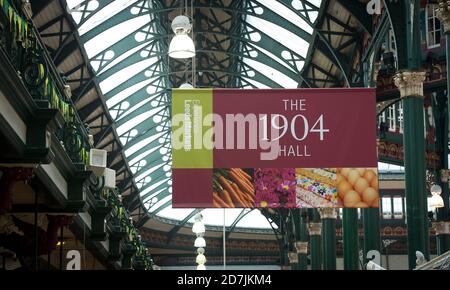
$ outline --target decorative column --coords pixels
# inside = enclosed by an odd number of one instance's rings
[[[437,210],[438,216],[438,220],[448,222],[450,221],[449,210],[449,198],[448,173],[449,166],[447,156],[449,151],[447,142],[450,118],[449,119],[450,101],[449,93],[450,87],[450,1],[439,0],[439,5],[437,11],[437,16],[443,26],[446,39],[446,58],[447,82],[447,100],[446,123],[443,131],[445,139],[443,143],[444,147],[444,151],[442,155],[445,170],[441,174],[442,197],[444,201],[444,207]],[[438,255],[442,254],[450,250],[450,234],[440,233],[437,237],[437,250]]]
[[[300,226],[301,222],[300,211],[302,209],[291,209],[292,217],[293,229],[294,237],[293,244],[293,248],[297,257],[297,263],[295,269],[295,270],[298,270],[299,268],[299,260],[300,256],[297,252],[296,244],[300,239]],[[294,270],[294,268],[291,267],[291,270]]]
[[[311,270],[321,270],[321,238],[322,224],[319,220],[320,218],[318,213],[316,209],[312,209],[312,213],[313,221],[309,223],[308,228],[310,238],[311,252]]]
[[[363,250],[364,258],[364,263],[368,262],[367,255],[369,252],[374,250],[379,252],[381,255],[381,245],[380,222],[380,213],[379,208],[363,208],[362,211],[363,218],[364,236]]]
[[[294,211],[295,215],[294,215],[296,222],[296,239],[295,246],[298,256],[299,263],[298,264],[298,270],[307,270],[307,266],[308,262],[307,258],[308,248],[308,239],[307,234],[308,236],[307,221],[307,209],[298,209]]]
[[[424,125],[424,108],[423,83],[425,79],[426,73],[422,71],[416,71],[408,70],[406,71],[399,71],[394,77],[394,82],[400,91],[400,95],[403,101],[404,135],[403,133],[406,194],[406,204],[408,248],[409,268],[412,269],[416,267],[416,251],[422,252],[428,261],[429,259],[429,240],[427,210],[427,202],[425,166],[425,148]]]
[[[295,244],[296,252],[297,250],[298,260],[298,270],[307,270],[307,259],[308,247],[308,243],[307,241],[301,242],[303,241],[297,241]]]
[[[325,270],[336,270],[336,226],[337,210],[333,208],[322,208],[318,210],[320,214],[322,222],[322,242],[323,256],[322,254],[323,268]]]
[[[358,214],[356,208],[343,208],[343,246],[344,266],[344,270],[359,270],[359,263],[358,226]]]
[[[298,266],[298,256],[296,251],[292,251],[294,252],[288,252],[288,256],[290,265],[290,269],[293,270],[297,270]]]

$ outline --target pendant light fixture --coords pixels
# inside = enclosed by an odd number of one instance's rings
[[[441,198],[442,189],[438,184],[434,184],[430,189],[432,196],[429,203],[429,206],[433,208],[440,208],[444,207],[444,202],[442,196]]]
[[[206,242],[203,236],[204,236],[205,232],[205,226],[203,222],[203,217],[201,213],[199,213],[195,215],[194,219],[195,221],[192,228],[193,233],[196,235],[196,238],[193,246],[197,248],[197,255],[196,260],[197,266],[197,270],[206,270],[205,264],[207,260],[204,254],[205,252]]]
[[[173,19],[171,26],[175,34],[170,43],[168,53],[170,57],[180,59],[190,58],[194,57],[196,53],[194,43],[192,39],[188,34],[191,30],[192,26],[188,17],[183,15],[179,15]]]

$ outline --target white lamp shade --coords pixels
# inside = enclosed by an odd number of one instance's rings
[[[197,255],[196,259],[196,263],[199,264],[204,264],[206,263],[206,259],[205,255],[201,254]]]
[[[200,234],[204,234],[205,232],[205,227],[203,223],[198,221],[194,223],[192,229],[193,233],[197,235]]]
[[[193,87],[193,85],[189,83],[185,83],[181,84],[179,88],[188,89],[192,89]]]
[[[204,264],[201,264],[197,266],[197,270],[206,270],[206,268]]]
[[[194,246],[198,248],[205,248],[206,246],[206,242],[204,238],[202,237],[197,237],[194,243]]]
[[[181,34],[176,34],[171,41],[170,45],[169,46],[169,51],[168,53],[170,57],[179,59],[190,58],[191,58],[195,56],[195,48],[193,40],[187,35],[183,33],[179,33]]]
[[[436,194],[435,194],[431,197],[429,206],[433,208],[440,208],[444,207],[444,203],[443,199],[440,195]]]
[[[435,184],[431,186],[430,191],[432,195],[439,194],[439,196],[442,192],[442,188],[437,184]]]

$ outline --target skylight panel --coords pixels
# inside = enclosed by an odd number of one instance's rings
[[[293,51],[295,51],[303,57],[306,57],[308,51],[309,43],[295,34],[275,24],[268,21],[251,15],[247,15],[246,19],[247,23],[248,23],[273,39],[277,41]]]
[[[219,226],[223,226],[224,221],[223,216],[224,218],[224,209],[204,209],[202,212],[203,218],[203,222],[207,225]],[[227,227],[231,226],[243,209],[225,209],[225,226]],[[189,221],[191,224],[195,221],[193,216]]]
[[[115,59],[102,69],[96,73],[98,74],[96,75],[100,75],[112,67],[127,59],[129,57],[136,53],[150,43],[150,41],[149,41],[141,44],[127,51]],[[90,61],[93,62],[93,61],[94,60]]]
[[[298,27],[308,33],[311,34],[313,33],[313,28],[303,19],[290,9],[281,3],[277,1],[257,0],[260,3],[285,19]]]
[[[253,211],[249,213],[238,222],[237,227],[246,228],[262,228],[260,229],[266,228],[270,228],[270,224],[267,219],[263,216],[259,210],[253,210]]]
[[[150,213],[156,210],[167,202],[171,200],[173,196],[169,195],[160,200],[153,206],[149,209],[149,211]]]
[[[243,79],[253,85],[257,88],[262,89],[269,89],[270,87],[264,84],[250,78],[244,77],[243,78]]]
[[[166,218],[175,220],[179,220],[179,221],[183,220],[190,214],[195,210],[193,209],[186,209],[178,208],[166,207],[166,208],[159,212],[158,215],[159,216]]]
[[[162,136],[166,135],[166,133],[165,132],[161,132],[147,138],[141,141],[136,144],[125,150],[125,156],[127,157],[131,155],[143,147],[154,141]]]
[[[133,94],[152,82],[154,80],[152,79],[148,79],[146,80],[138,83],[123,90],[117,94],[113,96],[106,101],[108,108],[114,107],[114,106],[123,101]]]
[[[97,12],[82,25],[78,29],[80,36],[91,30],[96,27],[100,24],[106,21],[128,7],[138,1],[136,0],[114,0],[116,1],[111,1],[111,3],[103,8],[103,9]]]
[[[255,45],[253,45],[256,49],[270,57],[270,58],[274,60],[280,64],[284,66],[288,69],[294,72],[295,72],[287,63],[280,58],[269,51],[259,46]],[[282,56],[283,58],[283,55]]]
[[[154,113],[155,112],[149,111],[151,112],[146,112],[139,115],[128,121],[121,126],[118,127],[116,131],[119,136],[123,135],[125,133],[131,129],[135,127],[139,124],[150,118]]]
[[[102,81],[99,85],[103,93],[106,94],[110,91],[118,86],[127,80],[131,78],[156,62],[159,58],[153,57],[154,58],[145,59],[139,62],[129,66],[117,72],[110,76],[106,79]]]
[[[143,15],[123,22],[104,31],[95,36],[94,38],[88,41],[84,45],[88,57],[91,58],[96,55],[113,45],[150,21],[150,15]]]
[[[156,171],[165,165],[164,163],[160,163],[147,170],[141,174],[137,175],[135,178],[136,181],[139,181],[149,175]]]
[[[277,70],[274,69],[269,66],[266,65],[252,59],[246,58],[242,60],[248,65],[258,71],[262,74],[265,75],[270,78],[277,83],[282,87],[287,88],[296,88],[298,87],[298,83],[294,80],[285,75]]]

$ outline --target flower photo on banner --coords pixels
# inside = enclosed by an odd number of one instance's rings
[[[256,194],[256,207],[265,208],[263,207],[276,208],[282,207],[289,208],[296,208],[296,196],[295,192],[296,188],[295,168],[256,168],[254,172],[254,179]]]

